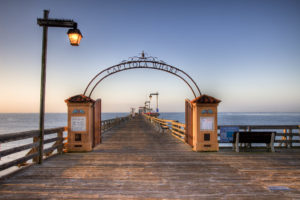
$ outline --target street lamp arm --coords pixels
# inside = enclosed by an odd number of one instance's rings
[[[158,92],[156,93],[150,93],[150,96],[159,95]]]
[[[75,28],[76,30],[77,26],[77,23],[72,20],[68,20],[52,19],[44,19],[38,18],[37,20],[37,24],[41,26],[54,27],[58,27],[71,28]]]

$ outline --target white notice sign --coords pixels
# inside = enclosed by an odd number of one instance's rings
[[[86,117],[71,117],[71,130],[74,131],[86,131]]]
[[[200,117],[200,129],[203,130],[214,130],[214,117]]]

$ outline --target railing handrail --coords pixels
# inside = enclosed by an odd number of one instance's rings
[[[283,132],[276,132],[276,136],[282,136],[282,140],[276,139],[275,140],[276,143],[280,143],[280,147],[281,146],[283,142],[287,148],[287,146],[291,147],[293,143],[300,143],[300,139],[293,140],[292,137],[295,136],[300,136],[300,129],[300,125],[220,125],[219,124],[218,129],[219,131],[221,127],[238,127],[239,129],[246,130],[246,131],[268,129],[283,130]],[[171,132],[173,136],[182,141],[185,139],[185,128],[186,128],[185,124],[174,120],[161,119],[151,116],[144,114],[143,115],[143,116],[152,122],[153,122],[160,125],[158,126],[164,126],[164,128],[168,127],[168,128]],[[298,129],[299,133],[293,133],[294,129]],[[218,133],[218,136],[220,136],[220,133]]]
[[[220,127],[239,127],[241,129],[245,129],[249,128],[254,129],[300,129],[300,125],[218,125],[218,129],[220,129]]]
[[[13,141],[21,140],[33,137],[39,135],[39,130],[32,130],[28,131],[12,133],[2,134],[0,136],[0,143],[12,142]],[[59,128],[55,128],[45,129],[44,134],[46,135],[56,133],[59,131],[61,131],[65,130],[65,127],[57,127]]]

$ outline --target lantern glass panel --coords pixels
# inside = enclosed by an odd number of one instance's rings
[[[68,34],[70,42],[72,46],[78,46],[82,37],[79,33],[70,33]]]

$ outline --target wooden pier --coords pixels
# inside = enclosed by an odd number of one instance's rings
[[[259,151],[236,153],[231,150],[223,150],[219,152],[201,153],[195,152],[186,144],[178,140],[170,134],[157,132],[140,116],[104,133],[102,143],[95,148],[93,152],[87,153],[67,153],[50,158],[41,165],[34,165],[17,173],[9,178],[0,180],[0,199],[138,199],[300,199],[300,149],[280,149],[275,153],[263,152]]]

